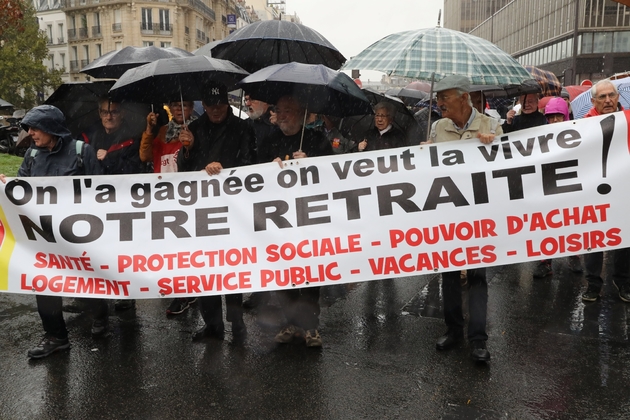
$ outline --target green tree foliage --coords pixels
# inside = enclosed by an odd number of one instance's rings
[[[61,83],[60,70],[49,71],[42,62],[49,55],[45,36],[39,29],[35,11],[30,2],[22,0],[0,0],[0,7],[2,18],[0,18],[0,64],[0,97],[18,107],[27,109],[37,104],[38,92],[44,92],[46,88],[57,88]],[[10,11],[10,15],[5,15],[3,11]]]

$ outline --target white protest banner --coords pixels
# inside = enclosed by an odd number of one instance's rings
[[[630,177],[627,112],[540,127],[498,137],[491,146],[472,140],[298,160],[285,161],[283,169],[272,163],[223,170],[218,176],[209,177],[205,172],[142,175],[10,179],[1,189],[0,291],[19,293],[33,293],[65,296],[154,298],[266,291],[297,287],[321,286],[505,264],[628,247],[628,184]]]

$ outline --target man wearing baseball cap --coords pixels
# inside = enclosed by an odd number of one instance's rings
[[[503,133],[498,121],[479,112],[473,107],[470,97],[470,83],[467,77],[458,75],[450,75],[436,83],[434,89],[437,99],[437,105],[444,117],[432,124],[428,143],[443,142],[477,138],[484,144],[492,143],[495,136]],[[487,292],[486,268],[474,268],[467,271],[469,304],[468,338],[471,350],[470,355],[475,362],[486,362],[490,360],[490,354],[486,347],[488,336],[486,332]],[[456,346],[463,339],[464,319],[462,307],[462,287],[460,279],[460,271],[442,272],[442,291],[445,321],[447,328],[447,332],[436,341],[437,350],[447,350]]]
[[[205,87],[202,101],[205,113],[180,132],[179,140],[183,143],[177,158],[178,172],[205,170],[209,176],[217,175],[224,169],[255,163],[255,136],[252,126],[233,114],[228,101],[227,89],[225,85],[212,83]],[[224,326],[221,296],[203,296],[199,299],[201,308],[201,314],[205,324],[202,328],[193,333],[192,340],[197,341],[208,337],[223,340],[224,336]],[[226,320],[232,323],[232,337],[234,343],[242,343],[246,337],[246,327],[243,320],[242,294],[226,294]]]

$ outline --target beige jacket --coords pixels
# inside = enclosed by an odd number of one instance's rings
[[[466,130],[457,131],[451,119],[445,118],[439,120],[433,123],[431,128],[430,139],[433,143],[443,142],[466,139],[475,138],[478,132],[485,134],[491,133],[497,135],[503,134],[502,127],[496,119],[477,112],[475,117],[470,125]]]

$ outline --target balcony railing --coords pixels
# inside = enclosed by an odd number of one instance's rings
[[[141,22],[140,27],[141,25],[141,30],[143,34],[171,35],[174,26],[171,24],[158,23],[150,24],[146,22]]]
[[[101,27],[99,26],[93,26],[92,29],[92,37],[101,37]]]
[[[76,29],[72,28],[74,29],[68,29],[68,38],[69,40],[73,40],[77,38],[77,33]]]
[[[80,61],[81,68],[82,68],[86,67],[89,64],[89,60],[88,59],[84,59]]]
[[[122,32],[122,23],[116,23],[112,24],[112,31],[115,32]]]
[[[207,37],[205,33],[205,32],[202,31],[197,29],[196,34],[197,41],[198,40],[204,42],[206,42],[208,38]]]
[[[70,66],[70,70],[71,72],[75,72],[79,71],[79,61],[77,60],[72,60],[69,62]]]
[[[79,38],[88,38],[88,28],[86,27],[82,27],[84,28],[79,28]]]
[[[58,40],[58,44],[63,44],[65,43],[65,39],[63,37],[59,37]]]
[[[213,21],[216,21],[216,15],[213,9],[212,9],[200,0],[175,0],[179,4],[187,5],[204,14]]]
[[[53,39],[51,37],[47,37],[47,45],[53,45]]]

